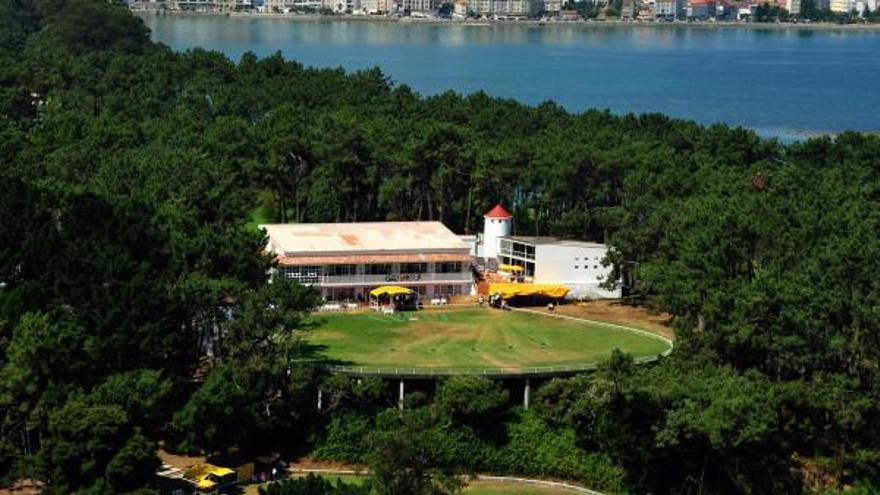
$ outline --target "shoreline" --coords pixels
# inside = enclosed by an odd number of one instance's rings
[[[880,23],[868,24],[801,23],[761,23],[724,21],[720,22],[699,21],[689,22],[666,22],[609,20],[601,21],[589,20],[567,21],[531,19],[513,20],[483,19],[451,19],[398,17],[371,15],[353,15],[349,14],[335,15],[286,13],[278,14],[240,12],[205,12],[141,8],[132,9],[134,14],[189,17],[220,17],[237,19],[281,20],[299,22],[365,22],[394,23],[404,25],[440,25],[477,27],[512,26],[550,28],[558,27],[603,28],[623,27],[693,29],[739,29],[762,30],[880,32]]]

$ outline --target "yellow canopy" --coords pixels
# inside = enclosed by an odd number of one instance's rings
[[[413,292],[412,290],[405,287],[397,286],[382,286],[374,289],[370,291],[370,294],[375,297],[385,294],[389,295],[412,294]]]
[[[510,272],[516,272],[523,271],[523,267],[518,265],[502,264],[500,264],[498,268],[503,271]]]
[[[218,478],[220,478],[236,473],[231,469],[227,468],[205,463],[196,465],[187,470],[184,476],[194,482],[199,488],[206,489],[212,489],[217,483],[209,477],[212,475]]]
[[[570,290],[568,287],[558,284],[526,284],[504,283],[492,283],[489,287],[489,294],[500,293],[503,299],[508,299],[518,296],[542,296],[554,298],[564,298]]]

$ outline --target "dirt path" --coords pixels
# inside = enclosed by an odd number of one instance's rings
[[[644,330],[672,339],[674,338],[674,332],[671,325],[672,317],[665,313],[654,314],[643,308],[623,304],[617,301],[605,300],[597,300],[583,303],[570,303],[561,305],[555,308],[554,313],[592,320],[601,321]],[[545,312],[549,312],[546,307],[535,307],[530,309]]]

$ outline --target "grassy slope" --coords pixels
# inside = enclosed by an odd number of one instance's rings
[[[603,360],[615,347],[639,357],[663,352],[667,346],[662,342],[620,330],[579,322],[536,315],[487,309],[427,311],[386,316],[370,313],[320,315],[315,317],[323,323],[309,338],[311,343],[324,347],[324,355],[352,365],[377,366],[471,368],[494,367],[515,368],[589,363]]]

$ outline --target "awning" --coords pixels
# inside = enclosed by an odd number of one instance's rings
[[[382,286],[374,289],[370,291],[370,294],[375,297],[378,297],[382,295],[393,295],[412,294],[413,292],[412,290],[405,287],[397,286]]]
[[[496,283],[489,284],[489,294],[493,294],[500,293],[503,299],[508,299],[519,296],[541,296],[553,298],[563,298],[569,293],[570,289],[563,285],[558,284]]]
[[[503,271],[510,272],[516,272],[523,271],[523,267],[519,265],[501,264],[498,267],[498,269]]]

